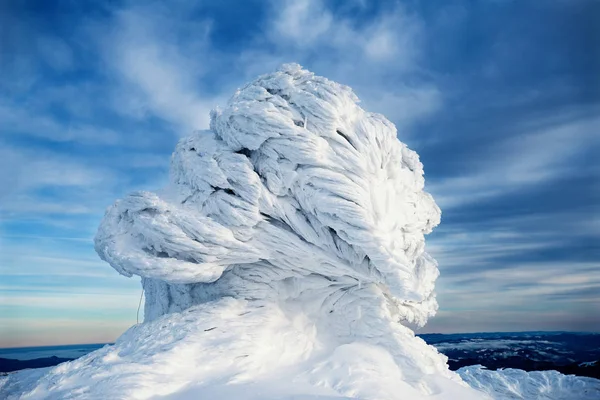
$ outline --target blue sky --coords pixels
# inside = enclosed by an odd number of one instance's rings
[[[134,322],[141,289],[138,280],[120,276],[94,254],[92,239],[106,206],[135,189],[159,189],[167,180],[169,156],[179,138],[207,125],[209,109],[224,103],[237,87],[284,62],[297,62],[315,72],[353,87],[367,110],[383,113],[399,127],[399,138],[419,153],[425,166],[427,187],[443,210],[442,223],[428,239],[428,249],[439,262],[441,273],[437,288],[441,311],[421,332],[549,330],[600,330],[600,29],[593,16],[600,15],[600,3],[592,1],[380,1],[174,1],[164,4],[152,1],[5,1],[0,17],[0,347],[12,346],[111,341]]]

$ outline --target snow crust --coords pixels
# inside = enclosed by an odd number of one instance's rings
[[[416,153],[398,140],[395,126],[381,115],[363,111],[351,89],[313,74],[292,63],[259,78],[237,91],[224,109],[211,112],[211,129],[180,140],[171,159],[171,184],[157,193],[136,192],[109,207],[94,242],[99,256],[124,276],[140,275],[145,293],[145,322],[129,329],[117,342],[74,361],[57,366],[34,380],[27,370],[0,379],[0,388],[7,398],[44,399],[106,398],[117,399],[173,398],[274,399],[484,399],[490,397],[469,387],[458,375],[447,368],[447,358],[416,336],[409,327],[423,325],[437,308],[433,286],[438,275],[436,263],[424,250],[424,238],[440,221],[440,210],[424,189],[423,169]],[[484,375],[467,374],[471,383]]]
[[[564,375],[556,371],[536,371],[528,372],[516,369],[489,370],[480,365],[460,368],[458,372],[462,378],[474,388],[483,392],[495,399],[515,400],[528,399],[571,400],[575,399],[582,400],[596,400],[600,398],[600,380],[592,378],[572,375]]]

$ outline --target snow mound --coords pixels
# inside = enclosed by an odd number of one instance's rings
[[[454,375],[435,374],[438,353],[406,330],[398,331],[395,338],[404,343],[403,352],[408,356],[398,360],[382,345],[357,338],[344,344],[319,331],[319,327],[303,313],[288,313],[272,302],[223,298],[192,307],[180,313],[173,313],[131,328],[111,346],[107,346],[71,362],[61,364],[34,382],[26,378],[32,371],[22,371],[9,375],[10,382],[0,383],[0,392],[20,381],[22,398],[31,399],[105,398],[116,399],[179,399],[214,398],[218,395],[228,399],[406,399],[444,398],[449,393],[456,393],[456,398],[481,399]]]
[[[476,365],[462,368],[457,371],[462,378],[474,388],[488,394],[495,399],[511,400],[532,399],[565,400],[595,400],[600,399],[600,380],[592,378],[569,375],[564,375],[556,371],[536,371],[528,372],[517,369],[487,370],[484,366]]]
[[[437,308],[433,286],[438,275],[436,263],[424,250],[424,236],[439,223],[440,209],[424,190],[423,170],[417,155],[397,139],[395,126],[381,115],[363,111],[351,89],[317,76],[292,63],[237,90],[224,109],[211,112],[211,129],[181,140],[172,156],[170,185],[157,193],[137,192],[109,207],[95,239],[97,253],[123,276],[140,275],[145,293],[145,322],[128,330],[116,343],[50,370],[40,378],[25,370],[0,379],[0,388],[7,398],[93,399],[204,398],[243,399],[480,399],[489,397],[465,384],[459,375],[447,369],[447,358],[416,336],[408,326],[424,324]]]

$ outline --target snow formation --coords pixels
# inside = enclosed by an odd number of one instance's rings
[[[424,235],[439,223],[440,213],[431,196],[423,191],[423,169],[416,153],[397,140],[395,126],[382,116],[361,110],[351,89],[314,75],[296,65],[288,65],[276,73],[263,76],[238,91],[223,110],[214,111],[211,116],[211,131],[197,133],[178,144],[171,162],[171,186],[159,194],[144,192],[132,194],[109,209],[96,238],[96,248],[101,257],[123,275],[141,275],[146,293],[146,319],[151,320],[161,315],[223,296],[302,303],[311,300],[311,313],[340,315],[349,312],[348,304],[363,305],[374,303],[361,298],[376,298],[395,319],[422,325],[438,308],[433,291],[438,271],[434,260],[424,252]]]
[[[479,365],[460,368],[458,372],[465,381],[475,388],[489,395],[494,399],[517,400],[527,399],[570,400],[600,400],[600,383],[598,379],[573,375],[564,375],[556,371],[536,371],[528,372],[517,369],[489,370]]]
[[[439,223],[440,210],[424,188],[423,169],[416,153],[397,140],[395,126],[381,115],[364,111],[350,88],[317,76],[296,65],[286,65],[276,72],[261,77],[237,91],[224,109],[211,113],[211,127],[179,142],[171,160],[171,184],[159,193],[138,192],[116,202],[105,214],[95,241],[98,254],[124,276],[140,275],[145,293],[145,323],[132,327],[115,343],[72,362],[59,365],[34,382],[23,373],[10,374],[0,384],[14,398],[98,398],[125,399],[169,398],[278,399],[482,399],[488,396],[473,389],[447,368],[445,356],[413,334],[409,326],[422,325],[437,309],[433,286],[438,274],[435,261],[424,251],[424,235]]]

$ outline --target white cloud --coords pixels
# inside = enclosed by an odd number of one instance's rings
[[[44,150],[27,150],[6,146],[0,149],[0,198],[3,202],[0,206],[0,211],[6,213],[25,213],[66,212],[70,213],[86,211],[84,196],[91,195],[88,191],[93,189],[95,197],[100,197],[98,191],[102,188],[109,191],[117,179],[110,170],[102,167],[92,167],[69,156],[60,156]],[[61,189],[65,195],[57,198],[52,198],[36,192],[43,188]],[[68,189],[77,189],[73,191]]]
[[[600,319],[594,317],[599,313],[592,314],[590,309],[582,309],[580,313],[575,310],[547,310],[532,312],[528,310],[513,309],[507,310],[496,309],[492,312],[488,310],[440,310],[434,318],[430,319],[427,325],[417,333],[438,333],[497,332],[534,331],[544,330],[553,331],[562,331],[566,330],[577,331],[598,331],[600,327]],[[472,297],[467,301],[474,302],[476,298]]]
[[[180,135],[186,135],[197,129],[208,128],[210,110],[217,105],[215,96],[202,96],[200,82],[210,66],[204,61],[211,57],[213,50],[209,42],[210,22],[193,23],[177,13],[173,18],[171,13],[154,4],[146,6],[136,6],[116,12],[110,25],[94,33],[100,37],[100,46],[106,63],[119,84],[113,88],[112,100],[114,109],[130,117],[144,118],[150,116],[157,116],[173,124]],[[105,36],[101,34],[106,30],[111,33]],[[187,32],[186,37],[181,37],[182,32]]]
[[[139,293],[131,292],[126,294],[118,293],[104,294],[76,293],[65,291],[65,293],[51,294],[26,294],[8,295],[6,294],[0,297],[0,307],[23,307],[41,309],[49,309],[76,310],[95,308],[119,310],[128,304],[130,309],[136,310],[138,301],[140,296]]]
[[[297,62],[318,74],[352,87],[361,99],[363,105],[367,110],[381,113],[398,125],[405,139],[409,134],[408,130],[414,122],[431,115],[442,107],[443,95],[432,81],[424,82],[422,78],[420,49],[424,39],[424,26],[420,19],[410,14],[398,4],[359,24],[356,20],[331,10],[323,0],[304,0],[300,1],[271,1],[271,13],[263,31],[255,39],[253,44],[242,53],[234,65],[243,65],[243,81],[273,69],[283,62]],[[270,46],[265,46],[265,39]]]
[[[67,256],[60,257],[49,255],[47,251],[32,251],[18,254],[9,248],[2,256],[2,265],[0,273],[5,276],[36,276],[51,275],[57,277],[85,278],[106,278],[110,279],[127,280],[127,278],[120,275],[113,270],[104,262],[100,260],[91,260],[83,258],[78,254],[71,254]],[[89,247],[90,255],[94,255],[91,244]]]
[[[419,20],[409,15],[398,5],[393,9],[381,14],[365,25],[358,26],[354,20],[340,15],[328,8],[323,0],[307,0],[293,1],[272,1],[273,20],[266,36],[284,52],[286,47],[299,47],[302,51],[315,53],[321,49],[328,48],[334,52],[327,55],[339,59],[331,62],[354,59],[358,61],[382,62],[393,60],[393,68],[397,70],[413,68],[418,52],[418,45],[422,29]]]
[[[322,39],[324,35],[328,33],[334,23],[332,14],[326,9],[320,0],[299,0],[297,1],[278,1],[274,3],[274,9],[278,11],[277,18],[274,19],[272,36],[271,39],[275,41],[281,40],[282,38],[291,40],[296,44],[300,46],[307,46],[311,45],[316,41]]]
[[[369,93],[367,100],[363,102],[365,107],[370,111],[380,113],[388,117],[393,119],[399,130],[399,139],[405,141],[408,137],[419,140],[404,133],[404,129],[409,128],[412,123],[430,115],[439,110],[442,106],[442,94],[434,85],[424,85],[417,87],[411,87],[400,84],[400,88],[393,92],[383,90],[377,94],[373,93]]]
[[[211,39],[212,22],[208,20],[195,21],[203,5],[185,1],[166,4],[126,2],[124,8],[98,20],[85,20],[85,27],[75,27],[78,46],[86,45],[86,54],[53,36],[30,41],[36,54],[29,54],[10,69],[18,72],[11,81],[12,93],[31,90],[26,103],[20,104],[12,97],[0,98],[0,125],[7,144],[0,149],[0,211],[13,222],[33,221],[53,232],[64,228],[64,235],[83,235],[68,243],[45,243],[44,232],[22,240],[9,235],[0,235],[0,272],[15,282],[32,282],[54,277],[46,283],[37,282],[35,288],[45,295],[32,296],[25,293],[9,298],[4,287],[0,287],[0,305],[48,309],[48,319],[24,318],[15,323],[15,318],[0,320],[3,327],[1,345],[28,344],[55,344],[58,337],[65,343],[112,340],[126,328],[126,324],[92,319],[82,322],[79,318],[56,320],[63,310],[99,312],[137,306],[139,282],[122,277],[96,257],[89,239],[104,208],[117,198],[134,189],[135,168],[165,168],[169,157],[158,150],[164,143],[171,152],[174,138],[165,141],[164,136],[186,135],[193,129],[208,127],[209,109],[223,103],[237,85],[275,68],[283,62],[299,62],[317,73],[353,86],[373,111],[378,111],[403,124],[430,114],[440,106],[441,95],[433,85],[412,84],[397,91],[392,88],[418,67],[421,24],[398,7],[364,25],[357,25],[352,19],[335,14],[322,1],[310,0],[301,2],[271,3],[272,11],[264,25],[266,31],[258,33],[241,55],[228,53],[216,48]],[[37,81],[48,66],[57,74],[89,67],[93,76],[88,80]],[[123,296],[109,297],[101,294],[106,281]],[[210,80],[215,76],[227,78],[223,87],[216,89]],[[63,151],[40,150],[46,140]],[[57,290],[61,284],[67,284],[76,296]],[[172,130],[153,123],[157,119],[166,121]],[[130,149],[125,155],[117,155],[119,149]],[[23,284],[15,283],[13,290],[23,289]],[[157,187],[164,176],[155,177]],[[159,142],[160,146],[144,147]]]
[[[0,100],[0,121],[2,121],[2,127],[0,127],[0,134],[5,135],[25,135],[38,138],[47,139],[58,142],[77,142],[91,144],[113,145],[119,142],[119,134],[113,130],[103,127],[90,125],[89,123],[69,122],[63,122],[52,116],[43,110],[20,106],[13,104],[8,104]],[[78,98],[74,97],[66,100],[76,102]]]

